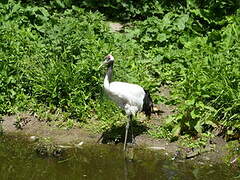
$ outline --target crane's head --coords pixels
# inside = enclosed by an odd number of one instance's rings
[[[109,65],[107,66],[112,65],[113,65],[114,61],[114,57],[110,54],[106,56],[105,56],[104,60],[105,59],[99,67],[99,68],[103,66],[104,65]]]

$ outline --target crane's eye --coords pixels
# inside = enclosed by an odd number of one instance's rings
[[[107,55],[105,58],[106,63],[107,62],[109,62],[113,61],[113,57],[111,55]]]

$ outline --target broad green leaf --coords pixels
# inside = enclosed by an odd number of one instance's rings
[[[166,40],[167,38],[166,34],[164,33],[159,34],[157,36],[157,40],[160,42],[162,42]]]
[[[185,25],[187,22],[189,18],[189,15],[187,14],[182,14],[181,16],[176,19],[175,24],[179,29],[180,30],[184,30],[186,25]]]
[[[49,17],[50,15],[48,11],[46,9],[42,7],[43,8],[40,8],[41,13],[46,17]]]
[[[173,136],[178,136],[180,134],[181,128],[181,124],[180,123],[176,125],[175,125],[173,129],[172,128],[172,132]]]
[[[195,110],[192,110],[191,113],[190,113],[192,118],[195,119],[200,117],[198,114],[197,115]]]
[[[194,128],[198,133],[202,133],[202,121],[199,120],[194,127]]]

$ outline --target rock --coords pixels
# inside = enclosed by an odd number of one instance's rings
[[[29,140],[30,138],[30,141],[35,142],[39,140],[39,137],[35,136],[30,136]]]
[[[68,149],[72,148],[72,146],[62,145],[58,145],[58,147],[64,149]]]
[[[164,147],[152,146],[153,147],[148,147],[149,149],[156,150],[166,150],[166,148]]]
[[[59,157],[63,155],[64,151],[64,149],[60,147],[50,143],[48,143],[41,142],[35,146],[35,151],[36,151],[38,155],[45,157]]]
[[[84,142],[82,140],[81,142],[75,145],[75,146],[79,148],[80,147],[82,146]]]
[[[195,158],[195,157],[200,155],[200,152],[198,151],[192,151],[194,152],[190,152],[186,154],[186,159],[190,159]]]
[[[240,159],[240,156],[235,158],[229,163],[231,164],[235,164],[233,163],[237,162],[238,159]]]

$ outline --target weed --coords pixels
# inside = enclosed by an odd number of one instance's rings
[[[229,152],[225,158],[226,163],[227,163],[232,166],[237,165],[235,166],[240,167],[240,155],[239,157],[240,152],[240,148],[239,141],[235,140],[236,141],[228,142],[228,143],[226,147],[226,148],[228,151]]]
[[[0,116],[0,135],[4,134],[3,133],[3,126],[2,128],[3,119],[1,115]]]

